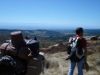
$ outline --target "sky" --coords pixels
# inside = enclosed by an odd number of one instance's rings
[[[87,28],[94,29],[100,29],[100,0],[0,0],[0,28],[17,29],[28,29],[26,28],[33,29],[68,29],[68,28],[70,29],[78,27],[83,27],[89,29]]]

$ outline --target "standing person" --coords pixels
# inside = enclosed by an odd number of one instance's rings
[[[78,75],[83,75],[83,66],[85,62],[86,64],[87,58],[87,50],[86,46],[87,48],[87,43],[84,37],[83,36],[83,32],[84,34],[83,28],[79,27],[81,28],[77,28],[76,31],[76,36],[75,36],[69,40],[69,42],[71,46],[71,51],[68,57],[69,59],[70,57],[70,65],[68,73],[68,75],[73,75],[74,70],[76,65],[77,65],[78,69]]]

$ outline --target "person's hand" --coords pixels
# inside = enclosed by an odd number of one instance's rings
[[[70,59],[70,55],[67,55],[66,60]]]
[[[84,64],[84,69],[87,71],[89,71],[89,65],[86,61]]]

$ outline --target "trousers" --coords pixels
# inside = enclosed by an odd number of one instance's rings
[[[72,63],[72,60],[69,67],[68,74],[66,75],[73,75],[75,67],[77,64],[78,71],[78,75],[83,75],[83,71],[84,59],[80,60],[79,62],[75,62],[73,61]]]

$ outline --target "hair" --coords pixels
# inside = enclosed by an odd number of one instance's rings
[[[83,28],[82,27],[78,27],[76,30],[76,34],[80,34],[84,32]]]
[[[15,32],[11,32],[10,36],[11,34],[11,41],[12,45],[16,48],[19,48],[27,45],[26,44],[25,42],[21,31],[13,31]]]

